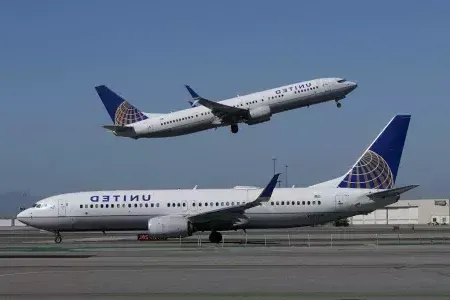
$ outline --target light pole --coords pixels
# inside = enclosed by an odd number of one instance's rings
[[[286,163],[285,168],[285,186],[288,187],[288,166]]]

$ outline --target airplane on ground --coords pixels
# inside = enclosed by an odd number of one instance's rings
[[[55,233],[55,242],[60,243],[62,239],[60,233],[66,231],[107,231],[130,230],[146,231],[150,237],[176,238],[189,236],[198,231],[212,231],[208,239],[215,244],[223,240],[220,231],[255,229],[288,228],[321,224],[356,215],[369,213],[399,200],[401,194],[418,186],[412,185],[394,188],[410,120],[410,115],[396,115],[388,124],[351,168],[343,175],[334,179],[303,188],[275,188],[279,174],[275,174],[264,189],[256,187],[238,187],[227,189],[127,190],[93,191],[62,194],[40,200],[34,206],[19,213],[16,219],[28,225]]]
[[[135,139],[144,138],[158,138],[179,136],[219,127],[230,126],[232,133],[238,133],[238,123],[245,123],[249,125],[259,124],[270,120],[273,114],[320,103],[335,100],[339,108],[341,105],[340,100],[344,99],[351,92],[357,88],[357,84],[342,78],[322,78],[283,86],[246,95],[242,95],[218,102],[212,101],[199,96],[192,88],[185,85],[192,98],[190,102],[190,108],[169,113],[150,113],[142,112],[104,85],[96,86],[96,90],[115,125],[104,125],[103,127],[113,132],[116,136],[127,137]]]

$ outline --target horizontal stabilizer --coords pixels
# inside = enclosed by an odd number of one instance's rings
[[[105,125],[102,127],[111,131],[119,133],[130,132],[134,132],[134,128],[133,127],[123,126],[107,125]]]
[[[417,187],[419,186],[417,185],[410,185],[402,187],[387,190],[379,192],[372,193],[367,195],[370,198],[374,200],[378,199],[382,199],[384,198],[398,196],[408,191]]]

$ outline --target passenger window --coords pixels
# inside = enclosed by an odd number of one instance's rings
[[[208,206],[208,203],[205,202],[205,206]]]
[[[133,206],[130,204],[128,204],[128,207],[131,208]]]
[[[111,204],[111,208],[114,208],[114,204]]]
[[[80,205],[80,208],[83,208],[83,205]]]
[[[272,206],[273,204],[274,206],[274,202],[270,202]]]
[[[226,206],[229,206],[229,202],[226,202]]]
[[[101,203],[100,208],[103,208],[104,205],[102,204]]]
[[[177,203],[177,206],[180,207],[182,205],[179,203]]]
[[[221,202],[221,206],[224,206],[224,202]]]
[[[170,207],[170,203],[167,203],[167,207]]]
[[[98,208],[98,204],[97,205],[96,203],[95,208]]]
[[[302,205],[305,205],[305,201],[302,201]]]
[[[309,206],[311,204],[309,200],[307,203]]]
[[[185,205],[187,204],[183,202],[183,207],[187,206]]]
[[[279,202],[277,200],[276,205],[279,205]]]
[[[110,205],[106,204],[105,207],[108,208],[109,206]]]
[[[136,204],[134,204],[134,207],[137,208],[139,206]]]
[[[282,200],[281,205],[284,205],[284,201],[283,202]]]
[[[148,207],[148,203],[145,203],[145,207]]]
[[[138,205],[141,207],[143,207],[143,204],[141,203]]]
[[[318,205],[321,205],[321,201],[318,201]]]
[[[157,202],[156,207],[159,207],[159,203],[158,204]]]
[[[154,205],[155,204],[151,203],[151,207],[154,207]]]
[[[92,203],[90,206],[90,208],[93,208],[94,207]]]
[[[214,203],[212,202],[210,202],[210,206],[214,206]]]
[[[216,202],[216,206],[219,206],[219,204],[220,203]]]
[[[297,205],[300,205],[300,201],[297,201]]]

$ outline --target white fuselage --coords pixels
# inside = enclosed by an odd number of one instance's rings
[[[349,81],[344,81],[340,82],[339,78],[321,78],[297,83],[229,99],[217,102],[222,104],[243,109],[251,110],[264,107],[269,109],[271,115],[285,111],[329,101],[342,99],[357,87],[356,83]],[[134,127],[134,132],[121,133],[117,131],[116,135],[125,136],[136,138],[148,138],[167,137],[183,135],[218,127],[231,125],[223,121],[212,113],[210,109],[203,106],[199,106],[191,108],[157,116],[153,116],[145,120],[127,126]]]
[[[149,219],[156,216],[177,215],[188,216],[224,207],[237,205],[255,200],[261,192],[261,188],[235,188],[233,189],[156,190],[114,191],[83,192],[58,195],[41,200],[35,206],[20,213],[17,218],[24,223],[37,228],[52,231],[138,230],[147,230]],[[341,218],[369,212],[397,201],[395,198],[375,202],[365,195],[372,190],[358,189],[328,188],[324,189],[308,188],[275,188],[271,200],[260,206],[249,209],[245,212],[246,223],[232,227],[227,225],[211,228],[206,225],[197,226],[196,231],[223,230],[230,230],[238,228],[251,229],[287,228],[305,226],[324,223]]]

